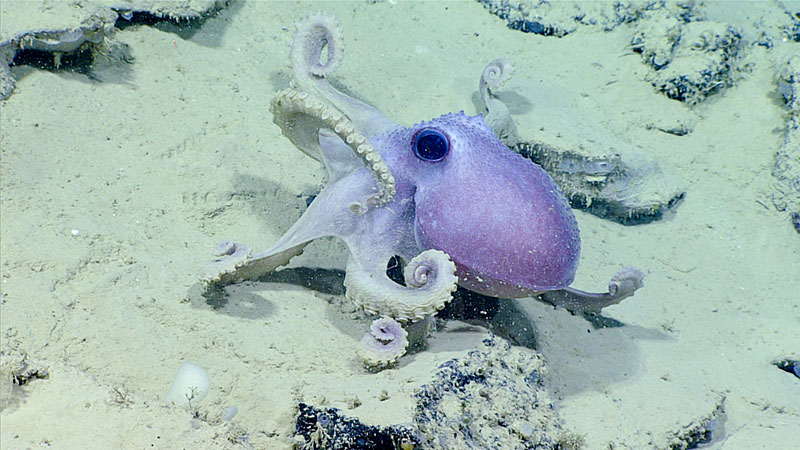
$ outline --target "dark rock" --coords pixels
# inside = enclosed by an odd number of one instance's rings
[[[340,414],[336,408],[318,408],[300,402],[298,415],[295,426],[296,434],[303,438],[302,449],[356,450],[392,450],[406,447],[413,448],[420,443],[413,435],[410,429],[398,426],[388,427],[378,427],[365,425],[355,418],[350,418]]]

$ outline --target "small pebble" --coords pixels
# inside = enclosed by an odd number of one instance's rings
[[[238,412],[238,408],[235,406],[228,406],[224,411],[222,418],[223,421],[227,422],[231,421]]]
[[[533,427],[531,423],[526,421],[518,424],[518,433],[525,439],[529,439],[533,434]]]
[[[331,423],[332,419],[332,418],[328,413],[323,411],[318,414],[317,418],[317,422],[320,426],[325,427],[326,427]]]

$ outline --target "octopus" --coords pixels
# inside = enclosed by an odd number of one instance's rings
[[[274,121],[296,147],[325,166],[328,181],[295,224],[269,248],[256,254],[246,245],[230,241],[221,243],[203,278],[208,283],[223,285],[256,278],[287,264],[309,241],[329,235],[342,239],[349,250],[345,280],[346,296],[366,311],[407,325],[432,316],[449,302],[457,286],[492,297],[515,298],[537,296],[544,301],[567,309],[574,314],[597,312],[630,296],[642,285],[642,272],[629,267],[613,275],[607,292],[589,293],[571,287],[578,265],[581,241],[575,216],[553,179],[538,165],[508,148],[497,135],[511,132],[507,111],[490,94],[507,77],[508,63],[503,59],[491,62],[480,79],[479,90],[490,113],[471,116],[459,111],[407,127],[393,122],[379,110],[338,90],[328,79],[343,58],[342,28],[335,19],[319,12],[299,20],[291,49],[293,77],[289,87],[279,91],[270,105]],[[396,282],[386,274],[389,261],[402,262],[404,282]]]

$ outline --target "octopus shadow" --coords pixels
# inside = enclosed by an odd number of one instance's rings
[[[259,292],[284,290],[287,285],[298,286],[324,294],[335,295],[344,295],[344,272],[336,270],[301,268],[289,268],[267,274],[255,280],[224,286],[213,284],[207,285],[199,282],[191,288],[187,297],[188,301],[197,307],[203,308],[208,307],[217,312],[231,316],[254,320],[269,317],[274,313],[275,307],[272,302],[264,298]]]
[[[492,95],[493,95],[507,106],[511,115],[516,116],[524,115],[533,109],[533,103],[526,97],[518,93],[511,91],[492,91]],[[471,99],[476,111],[484,113],[486,116],[484,104],[479,91],[476,91],[472,94]]]
[[[449,304],[435,316],[441,329],[455,339],[439,341],[437,345],[456,345],[461,349],[470,339],[467,335],[477,327],[485,329],[515,345],[533,349],[544,354],[550,368],[549,382],[560,396],[570,396],[589,390],[601,390],[610,385],[633,379],[639,370],[637,342],[644,340],[663,340],[671,337],[661,331],[632,326],[619,327],[620,322],[602,316],[586,317],[587,321],[579,320],[562,310],[556,310],[550,305],[532,298],[516,299],[493,298],[458,288]],[[268,273],[255,280],[226,286],[196,284],[192,289],[190,300],[195,306],[235,317],[257,320],[273,315],[276,308],[273,302],[264,296],[264,292],[305,289],[330,297],[337,296],[342,300],[328,303],[336,305],[329,312],[330,320],[344,332],[357,340],[359,336],[351,325],[346,326],[339,322],[357,320],[340,306],[350,302],[340,298],[345,292],[344,282],[345,272],[340,270],[297,267]],[[411,361],[416,353],[430,350],[431,343],[423,339],[409,349],[405,363]],[[402,265],[394,263],[389,265],[386,273],[396,282],[402,284]],[[606,326],[606,322],[614,323],[613,327]]]
[[[534,349],[538,348],[537,337],[538,333],[536,325],[517,300],[485,296],[459,287],[453,295],[453,299],[436,315],[436,319],[447,321],[458,321],[482,327],[516,345]],[[256,287],[251,281],[234,285],[222,286],[213,284],[203,289],[200,285],[196,287],[202,291],[192,297],[219,312],[232,316],[253,319],[263,318],[271,314],[274,308],[269,302],[266,306],[261,306],[266,301],[255,291],[264,291],[264,285],[260,284]],[[345,294],[344,280],[346,272],[338,270],[298,267],[268,273],[252,281],[275,286],[280,284],[298,286],[323,294],[340,296]],[[621,326],[620,322],[598,315],[583,315],[594,329]],[[402,266],[393,260],[388,263],[387,272],[388,277],[402,285]]]
[[[612,385],[635,382],[642,371],[641,343],[645,341],[667,341],[675,339],[669,333],[657,328],[648,328],[630,324],[623,327],[597,329],[585,322],[576,320],[564,311],[553,311],[553,307],[537,302],[531,302],[524,300],[516,300],[518,308],[529,318],[546,318],[546,320],[537,320],[540,339],[537,343],[548,364],[547,382],[560,397],[568,397],[589,391],[602,392]]]
[[[187,301],[198,309],[205,309],[210,308],[219,313],[234,317],[252,320],[258,320],[267,318],[275,314],[276,308],[272,302],[259,293],[270,290],[278,290],[277,286],[267,287],[249,282],[221,287],[214,285],[209,287],[202,283],[198,283],[191,287],[187,296]]]
[[[319,192],[319,186],[314,186],[310,191],[299,193],[294,193],[286,189],[282,183],[273,179],[243,174],[235,174],[233,181],[233,190],[227,193],[228,197],[237,199],[245,203],[258,218],[259,223],[265,224],[273,234],[280,235],[294,224]],[[289,213],[293,208],[297,214]]]

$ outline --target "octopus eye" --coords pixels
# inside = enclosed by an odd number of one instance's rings
[[[424,161],[437,162],[443,160],[449,151],[449,142],[446,136],[441,132],[435,129],[427,128],[418,132],[414,139],[414,151],[416,156]]]

